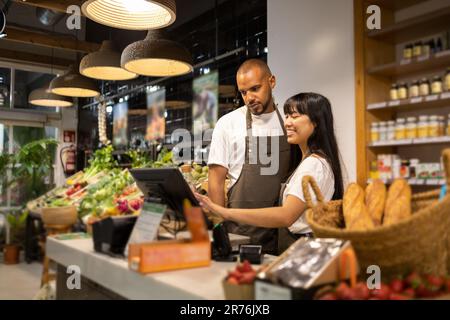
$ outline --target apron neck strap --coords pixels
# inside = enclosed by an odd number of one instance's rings
[[[252,137],[252,116],[250,111],[248,107],[247,106],[246,120],[246,124],[247,132],[249,137]],[[279,122],[280,125],[283,131],[284,136],[288,135],[287,134],[286,128],[285,128],[283,119],[278,109],[277,105],[274,104],[275,111],[277,115]]]

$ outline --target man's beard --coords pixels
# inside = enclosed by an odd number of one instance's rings
[[[251,112],[255,115],[258,116],[263,114],[268,110],[272,103],[272,99],[270,99],[267,103],[262,105],[263,107],[261,111],[259,112]]]

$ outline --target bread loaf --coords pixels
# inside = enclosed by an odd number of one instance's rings
[[[390,187],[388,192],[385,209],[385,212],[383,221],[383,225],[390,225],[398,222],[407,218],[411,216],[411,200],[412,192],[410,187],[406,180],[402,179],[396,179]]]
[[[378,226],[382,224],[382,220],[385,207],[386,197],[387,190],[385,184],[381,180],[377,179],[370,183],[367,187],[365,193],[365,202],[370,216],[375,226]]]
[[[365,230],[372,229],[374,226],[372,220],[369,215],[365,202],[364,190],[356,183],[351,183],[348,187],[344,195],[343,204],[343,211],[346,228],[352,230]]]

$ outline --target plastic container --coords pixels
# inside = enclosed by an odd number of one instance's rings
[[[398,86],[398,99],[407,99],[408,95],[408,91],[407,86],[405,83],[400,83]]]
[[[411,178],[415,178],[417,177],[416,173],[417,167],[419,163],[419,159],[410,159],[410,176]]]
[[[433,115],[429,117],[428,132],[428,136],[431,137],[438,137],[439,135],[439,120],[438,116],[434,115]]]
[[[407,118],[406,131],[406,138],[411,139],[417,138],[417,121],[416,117],[409,117]]]
[[[427,115],[423,115],[419,117],[419,121],[417,127],[417,134],[419,138],[427,138],[428,136],[429,119]]]
[[[373,122],[371,125],[370,134],[371,138],[371,142],[376,142],[380,140],[379,124],[377,122]]]
[[[439,76],[435,76],[433,79],[431,87],[431,93],[434,94],[438,94],[442,93],[443,86],[441,77]]]
[[[430,84],[428,79],[424,78],[420,81],[419,92],[420,96],[426,96],[430,94]]]
[[[406,138],[406,130],[405,119],[403,118],[398,118],[396,122],[395,129],[395,139],[397,140],[401,140]]]
[[[387,141],[387,123],[383,121],[379,123],[379,141]]]
[[[409,87],[409,91],[408,89],[409,94],[409,98],[414,98],[419,96],[419,83],[418,81],[414,81]]]
[[[390,141],[394,141],[395,139],[395,121],[388,121],[387,124],[387,140]]]
[[[397,84],[392,84],[390,91],[390,99],[393,100],[398,100],[398,88]]]
[[[413,53],[412,51],[413,57],[418,57],[422,55],[422,42],[420,41],[418,42],[416,42],[413,47]]]
[[[403,59],[411,59],[413,55],[413,46],[411,45],[406,45],[403,50]]]

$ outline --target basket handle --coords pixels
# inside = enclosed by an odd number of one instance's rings
[[[450,191],[450,148],[448,148],[443,150],[443,162],[446,179],[447,191],[448,194]]]
[[[307,175],[302,178],[302,186],[303,192],[308,209],[309,208],[313,208],[314,206],[310,192],[309,187],[310,186],[312,187],[313,191],[316,196],[317,200],[321,205],[325,204],[324,198],[316,182],[312,176]]]

